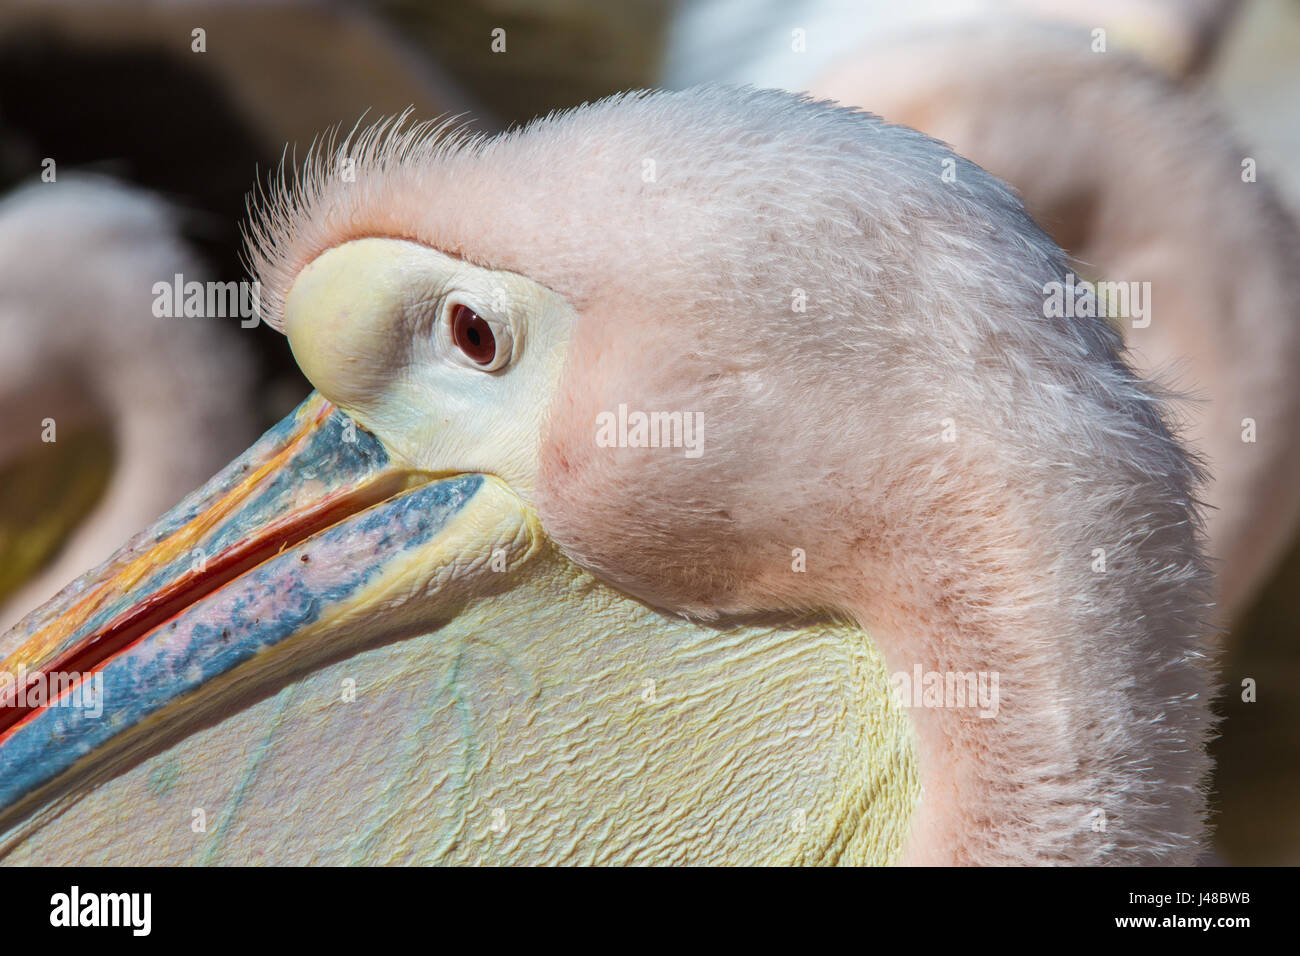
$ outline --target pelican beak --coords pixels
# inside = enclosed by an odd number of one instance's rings
[[[512,563],[532,549],[536,522],[500,480],[480,474],[434,474],[407,469],[394,461],[382,443],[314,392],[299,408],[226,468],[97,569],[75,582],[0,640],[0,822],[41,803],[44,788],[128,744],[142,724],[150,728],[201,699],[208,703],[253,676],[280,676],[386,631],[389,640],[453,613],[457,599],[482,592],[507,550]]]

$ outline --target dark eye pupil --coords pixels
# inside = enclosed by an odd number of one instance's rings
[[[476,364],[485,365],[490,364],[495,357],[496,351],[495,338],[488,323],[470,308],[464,305],[454,306],[452,334],[455,344]]]

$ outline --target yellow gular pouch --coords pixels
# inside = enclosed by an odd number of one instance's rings
[[[878,653],[857,628],[823,620],[713,627],[664,614],[609,588],[544,544],[519,563],[507,590],[467,605],[439,630],[341,660],[146,759],[107,786],[93,790],[4,857],[6,863],[150,859],[160,863],[414,864],[441,863],[532,864],[550,863],[889,864],[899,856],[920,790],[912,732]],[[129,829],[113,825],[128,812],[138,823]]]

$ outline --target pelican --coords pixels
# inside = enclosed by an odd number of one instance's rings
[[[0,741],[0,854],[7,863],[1191,863],[1203,844],[1211,679],[1197,467],[1165,422],[1163,405],[1122,359],[1120,338],[1102,319],[1045,317],[1041,288],[1068,263],[1005,185],[922,134],[859,111],[778,91],[711,87],[614,96],[489,139],[397,120],[318,150],[303,174],[262,201],[248,234],[267,320],[284,332],[315,393],[238,459],[0,641],[11,685]],[[960,170],[952,184],[934,175],[948,159]]]

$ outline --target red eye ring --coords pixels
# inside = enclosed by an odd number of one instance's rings
[[[496,338],[489,324],[468,306],[461,304],[453,305],[451,328],[453,343],[474,363],[481,366],[488,366],[495,360],[497,349]]]

